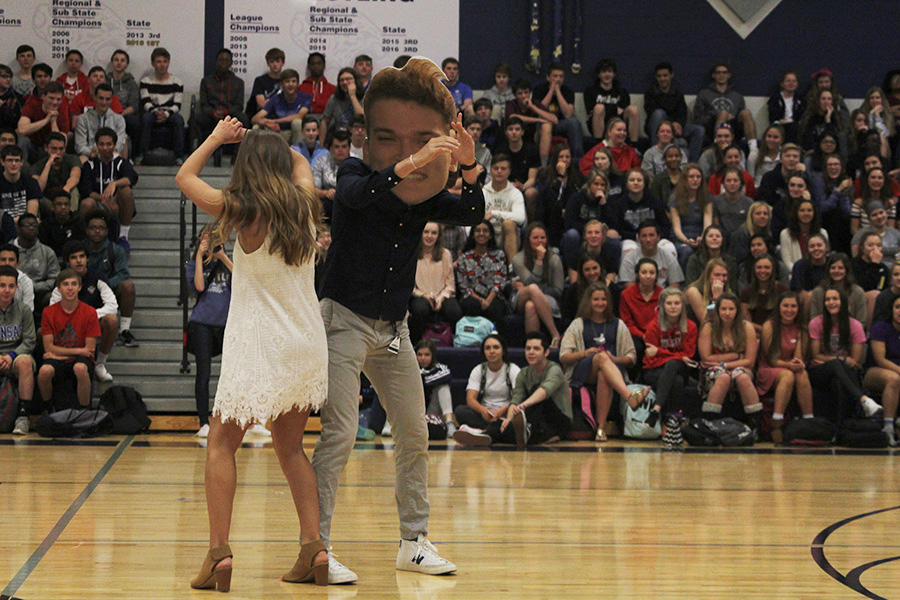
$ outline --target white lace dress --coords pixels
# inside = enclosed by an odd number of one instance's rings
[[[224,421],[233,421],[242,426],[252,423],[264,423],[294,408],[320,408],[327,396],[327,376],[328,360],[326,335],[314,286],[314,264],[311,260],[298,267],[287,266],[280,254],[269,255],[268,240],[251,254],[244,253],[239,241],[235,243],[231,302],[224,335],[222,361],[213,413]]]

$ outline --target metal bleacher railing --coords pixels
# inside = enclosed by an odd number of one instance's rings
[[[188,232],[187,209],[188,200],[182,192],[180,196],[180,251],[179,278],[180,282],[178,304],[182,310],[182,356],[180,373],[190,373],[190,361],[188,357],[187,338],[189,303],[189,296],[187,283],[184,273],[184,267],[191,258],[191,249],[195,246],[197,238],[197,227],[198,217],[197,208],[194,203],[190,202],[190,232]]]

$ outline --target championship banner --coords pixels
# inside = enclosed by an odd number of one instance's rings
[[[19,68],[14,55],[16,47],[21,44],[28,44],[35,48],[36,62],[48,63],[54,70],[54,78],[65,72],[65,54],[70,49],[77,49],[85,56],[82,71],[86,74],[91,67],[98,65],[110,70],[109,64],[112,53],[117,49],[124,49],[130,56],[129,70],[137,80],[151,71],[150,54],[155,47],[165,47],[171,54],[170,72],[183,80],[187,91],[196,91],[203,76],[205,0],[57,0],[30,2],[19,0],[0,0],[0,24],[6,56],[2,59],[17,73]]]
[[[225,0],[225,44],[234,54],[234,71],[244,78],[248,93],[254,78],[266,72],[265,52],[275,46],[286,52],[286,68],[296,69],[304,79],[308,53],[319,52],[326,56],[326,78],[334,84],[340,67],[353,66],[354,57],[363,53],[372,57],[375,71],[390,65],[400,55],[424,55],[439,64],[446,56],[458,57],[459,21],[459,0],[341,0],[286,0],[275,2],[262,2],[258,0]],[[461,78],[465,82],[465,64]]]

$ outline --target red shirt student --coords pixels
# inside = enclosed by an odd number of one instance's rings
[[[81,288],[81,276],[70,267],[61,271],[57,278],[57,287],[61,295],[61,301],[45,308],[42,314],[42,335],[45,352],[43,364],[38,374],[38,384],[44,401],[52,401],[54,383],[66,379],[76,379],[78,401],[81,406],[90,406],[91,386],[90,375],[97,343],[101,331],[96,310],[77,298]]]
[[[631,285],[621,293],[619,305],[620,316],[634,339],[644,339],[649,325],[657,319],[657,314],[659,299],[662,289],[657,283],[657,278],[655,262],[650,259],[642,259],[638,262],[636,277],[639,285]]]
[[[648,327],[644,338],[646,347],[643,363],[645,382],[654,388],[656,395],[647,424],[652,427],[656,424],[665,406],[670,403],[673,411],[681,407],[684,391],[688,381],[691,367],[696,367],[693,358],[697,350],[698,338],[698,328],[692,320],[687,319],[684,293],[679,289],[669,287],[660,294],[658,317]]]

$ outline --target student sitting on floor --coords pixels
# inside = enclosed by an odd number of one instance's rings
[[[433,341],[429,339],[424,339],[415,344],[416,356],[419,366],[426,398],[426,414],[439,414],[447,425],[448,437],[452,437],[458,428],[454,414],[450,386],[451,373],[447,366],[437,361],[437,349]]]
[[[466,445],[487,445],[491,443],[491,437],[482,431],[492,423],[505,417],[512,398],[513,387],[520,371],[518,365],[508,362],[506,342],[499,334],[491,333],[482,341],[482,355],[485,361],[474,368],[470,374],[466,392],[466,404],[457,406],[453,412],[461,426],[452,438],[459,443]]]
[[[493,442],[515,443],[519,448],[524,448],[526,444],[538,444],[551,443],[564,438],[571,429],[573,416],[566,378],[559,363],[549,361],[550,341],[544,332],[532,332],[527,335],[525,353],[528,366],[521,370],[516,380],[510,405],[504,418],[491,423],[486,431]]]

